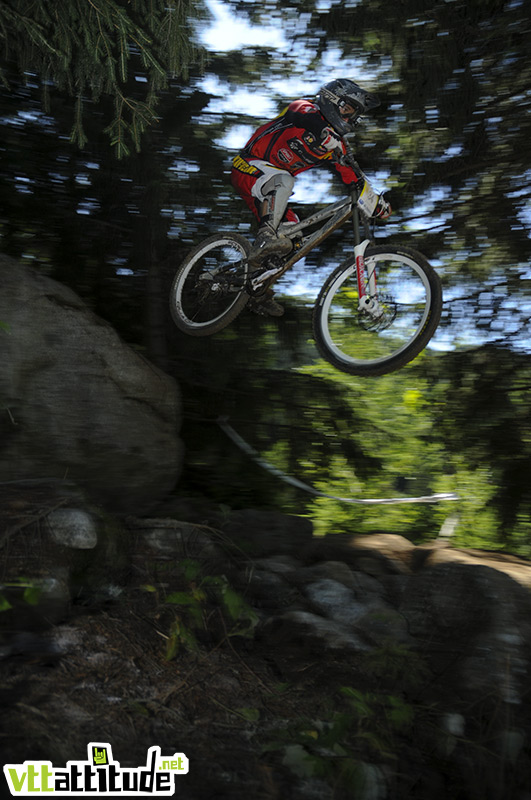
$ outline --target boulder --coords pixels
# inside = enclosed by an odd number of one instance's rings
[[[96,547],[98,540],[98,527],[97,522],[93,515],[83,509],[71,508],[60,508],[51,512],[47,517],[47,522],[53,539],[59,544],[76,549],[92,549]]]
[[[284,649],[289,652],[300,650],[310,653],[345,652],[363,652],[369,649],[364,641],[352,631],[347,631],[345,627],[335,621],[301,609],[295,609],[278,616],[270,618],[263,627],[262,636],[268,647],[274,650]]]
[[[223,533],[251,556],[258,557],[285,555],[297,556],[301,550],[312,542],[313,530],[313,524],[309,519],[268,510],[242,509],[230,513],[222,524]]]
[[[438,564],[425,568],[410,578],[398,610],[407,622],[408,631],[431,662],[434,671],[446,685],[452,686],[454,691],[470,697],[489,697],[511,704],[521,704],[527,693],[527,676],[529,669],[529,646],[531,642],[531,598],[528,591],[503,572],[480,563],[478,558],[476,564],[451,562]]]
[[[368,604],[362,599],[357,598],[354,592],[343,584],[327,578],[322,578],[307,585],[304,592],[310,604],[312,610],[350,629],[357,621],[371,610],[380,609],[384,606],[378,600],[374,600],[372,604]]]
[[[392,534],[374,534],[363,536],[331,533],[321,538],[313,540],[304,551],[303,555],[307,563],[314,563],[326,560],[341,561],[347,564],[352,568],[378,579],[385,575],[408,574],[411,570],[410,563],[412,554],[415,550],[415,545],[403,536]]]
[[[221,547],[213,539],[216,532],[199,525],[172,519],[146,518],[131,518],[127,517],[126,524],[138,546],[138,536],[142,538],[147,547],[147,551],[141,550],[147,559],[154,556],[159,560],[178,562],[186,559],[195,561],[202,566],[204,572],[208,574],[219,574],[226,571],[229,567],[229,563]]]
[[[0,482],[39,478],[69,478],[84,488],[92,499],[114,512],[143,513],[175,486],[181,472],[182,446],[179,436],[181,417],[179,390],[174,380],[156,368],[121,340],[111,326],[91,312],[74,292],[42,274],[0,254],[2,289],[0,296],[0,349]]]
[[[67,482],[31,482],[0,484],[0,553],[2,568],[0,579],[0,639],[7,634],[39,632],[67,619],[72,611],[72,601],[92,604],[107,600],[120,594],[130,572],[130,554],[131,536],[118,519],[101,509],[85,504],[82,493]],[[32,639],[21,641],[34,645]]]

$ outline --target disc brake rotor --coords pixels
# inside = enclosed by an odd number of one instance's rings
[[[398,305],[390,295],[378,295],[379,312],[377,317],[367,311],[361,310],[358,315],[358,320],[360,325],[364,330],[378,332],[385,330],[392,324],[396,317]]]

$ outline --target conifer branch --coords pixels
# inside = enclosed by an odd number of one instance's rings
[[[3,45],[6,67],[16,65],[21,76],[28,72],[39,77],[42,83],[51,82],[56,89],[68,92],[74,99],[71,139],[81,146],[87,142],[82,120],[83,98],[90,97],[95,103],[105,94],[114,98],[115,116],[106,129],[117,154],[121,156],[129,152],[127,140],[131,140],[138,150],[142,133],[157,118],[154,109],[157,92],[167,87],[169,76],[186,75],[189,65],[198,59],[198,49],[191,40],[190,13],[198,14],[193,0],[61,0],[51,3],[47,0],[6,0],[0,3],[0,41]],[[144,71],[147,79],[148,102],[125,97],[125,87],[132,67]],[[0,81],[6,85],[7,79],[0,60]],[[127,109],[128,119],[123,117]]]

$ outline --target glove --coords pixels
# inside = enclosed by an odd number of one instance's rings
[[[341,139],[337,135],[333,129],[327,127],[322,130],[321,135],[321,147],[328,151],[332,151],[338,149],[342,151],[343,150],[342,143]]]
[[[383,194],[379,195],[377,204],[375,209],[372,215],[375,218],[384,220],[388,218],[392,213],[392,209],[390,204],[385,199]]]

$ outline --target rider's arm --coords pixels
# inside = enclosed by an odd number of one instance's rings
[[[335,170],[339,175],[343,183],[349,186],[366,180],[362,172],[357,172],[353,167],[340,162],[339,158],[333,158],[332,164]]]
[[[334,151],[331,165],[339,176],[344,184],[348,186],[358,183],[360,192],[366,180],[365,176],[355,161],[348,157],[345,145],[343,141],[339,141],[339,147]]]

